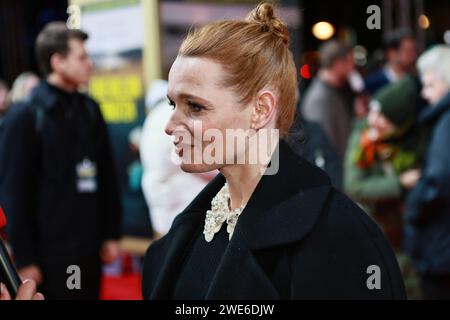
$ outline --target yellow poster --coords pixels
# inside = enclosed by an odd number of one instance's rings
[[[99,76],[101,75],[92,77],[89,87],[89,92],[100,104],[103,115],[107,123],[132,123],[136,121],[138,116],[138,112],[136,102],[142,95],[142,85],[140,77],[137,75],[133,75],[117,76],[107,75]]]

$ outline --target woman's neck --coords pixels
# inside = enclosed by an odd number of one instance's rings
[[[232,210],[239,207],[244,203],[247,203],[261,178],[263,174],[263,170],[264,166],[260,164],[251,165],[249,164],[243,164],[239,165],[230,165],[219,170],[224,176],[227,182],[230,196],[230,209]]]
[[[270,131],[259,130],[256,136],[249,140],[250,144],[245,155],[244,159],[249,160],[250,163],[229,165],[219,169],[227,181],[230,198],[230,209],[233,210],[248,202],[257,185],[264,174],[266,174],[266,170],[276,151],[276,149],[280,142],[280,138],[278,130],[274,130],[275,126],[275,116],[272,121],[265,129]],[[257,161],[251,162],[250,159],[254,159],[255,153]]]

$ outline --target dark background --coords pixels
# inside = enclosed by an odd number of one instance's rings
[[[50,21],[67,19],[67,0],[40,0],[36,1],[16,0],[0,0],[0,78],[5,79],[9,84],[23,71],[37,71],[34,55],[34,42],[37,34],[44,25]],[[367,30],[366,25],[367,14],[366,10],[369,5],[375,4],[382,7],[382,0],[355,0],[347,1],[325,0],[285,0],[278,3],[289,5],[297,5],[301,10],[303,22],[299,34],[292,34],[292,40],[299,44],[302,52],[316,50],[320,42],[311,35],[311,29],[314,23],[323,20],[329,21],[339,29],[349,26],[354,30],[358,44],[365,46],[371,52],[380,47],[382,36],[382,30]],[[424,9],[431,22],[431,26],[426,32],[426,45],[442,41],[443,31],[450,29],[450,1],[434,0],[424,0]],[[403,0],[390,0],[394,6]],[[413,5],[417,0],[408,0]],[[240,3],[240,1],[228,1],[234,3]]]

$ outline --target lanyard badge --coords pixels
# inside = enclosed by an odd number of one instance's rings
[[[92,193],[97,191],[97,168],[96,164],[87,158],[84,158],[81,162],[76,165],[77,179],[77,186],[78,192],[83,193]]]

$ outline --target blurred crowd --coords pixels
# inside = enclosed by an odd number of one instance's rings
[[[383,40],[384,64],[370,73],[355,67],[353,48],[337,40],[325,41],[319,49],[320,68],[298,103],[297,120],[289,139],[292,148],[304,157],[327,172],[335,186],[354,200],[378,223],[395,251],[404,279],[409,299],[450,298],[450,46],[436,45],[419,54],[413,34],[406,30],[396,30]],[[101,264],[113,262],[118,257],[122,209],[106,125],[96,102],[78,89],[87,84],[92,71],[92,64],[84,46],[87,34],[68,30],[63,23],[51,23],[37,37],[36,54],[42,78],[30,72],[22,73],[10,87],[0,79],[0,204],[8,215],[7,238],[21,275],[37,280],[47,298],[98,298]],[[171,114],[166,99],[167,81],[157,79],[149,86],[146,98],[147,117],[143,127],[130,133],[130,145],[136,158],[129,167],[131,184],[134,189],[142,188],[149,210],[153,237],[157,238],[167,233],[174,218],[216,174],[187,174],[171,161],[172,141],[164,132],[164,126]],[[62,266],[74,261],[92,271],[83,278],[84,296],[80,297],[65,288],[65,274],[60,271]]]
[[[450,47],[443,45],[433,46],[419,56],[415,38],[408,30],[400,29],[389,34],[383,44],[385,63],[377,70],[364,74],[355,67],[352,48],[335,40],[324,43],[320,49],[320,69],[307,90],[299,106],[300,112],[305,119],[320,124],[342,164],[342,185],[335,184],[362,207],[380,226],[395,251],[405,282],[408,298],[413,299],[425,298],[429,299],[450,298],[450,162]]]

